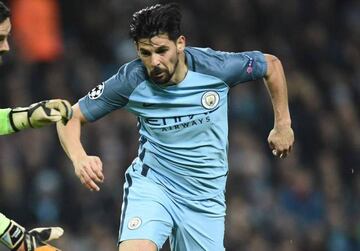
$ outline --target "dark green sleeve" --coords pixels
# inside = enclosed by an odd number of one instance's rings
[[[0,135],[4,135],[13,133],[14,131],[11,126],[9,121],[9,117],[8,115],[11,109],[9,108],[5,109],[0,109]]]
[[[9,225],[10,224],[10,220],[4,215],[1,212],[0,214],[0,236],[1,236]]]

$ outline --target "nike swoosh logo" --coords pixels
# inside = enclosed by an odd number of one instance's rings
[[[156,104],[150,103],[143,103],[143,105],[142,103],[143,107],[148,107],[153,106]]]

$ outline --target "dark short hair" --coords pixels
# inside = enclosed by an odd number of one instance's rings
[[[0,0],[0,23],[1,23],[6,20],[6,19],[10,17],[10,11],[8,7],[2,2]]]
[[[150,38],[157,35],[162,34],[167,34],[169,37],[169,39],[175,41],[181,34],[180,27],[181,19],[181,15],[179,5],[175,3],[171,3],[167,4],[157,4],[140,10],[134,13],[130,25],[130,35],[136,43],[139,39],[146,38]]]

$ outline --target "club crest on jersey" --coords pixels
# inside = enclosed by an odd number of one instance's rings
[[[100,84],[91,90],[88,94],[89,98],[91,99],[95,99],[99,98],[102,94],[105,86],[104,87],[104,83],[102,83]]]
[[[218,105],[219,101],[220,98],[218,93],[215,91],[208,91],[203,94],[201,101],[203,107],[209,110],[214,108]]]
[[[134,230],[138,228],[139,228],[142,223],[142,220],[138,217],[134,217],[130,219],[128,223],[128,227],[130,230]]]

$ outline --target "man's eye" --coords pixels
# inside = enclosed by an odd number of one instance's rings
[[[167,52],[167,49],[161,49],[156,52],[159,54],[163,54]]]
[[[142,50],[141,55],[147,57],[145,56],[150,56],[150,53],[148,52],[143,51]]]

